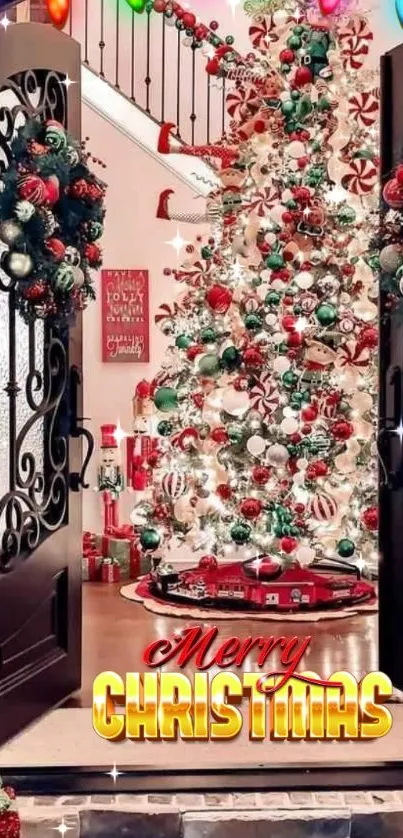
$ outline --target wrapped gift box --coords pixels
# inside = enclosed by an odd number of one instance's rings
[[[93,582],[100,581],[100,569],[103,557],[99,551],[95,549],[91,549],[89,550],[84,550],[82,558],[82,580],[84,581]]]
[[[101,566],[101,581],[104,583],[116,583],[120,582],[121,578],[121,568],[118,562],[111,558],[103,558]]]
[[[134,531],[132,526],[128,525],[117,528],[111,528],[110,533],[104,535],[88,533],[83,534],[83,580],[88,581],[99,581],[101,577],[101,567],[103,559],[113,560],[120,568],[120,578],[125,580],[137,578],[151,572],[151,558],[143,552],[139,544],[138,534]]]

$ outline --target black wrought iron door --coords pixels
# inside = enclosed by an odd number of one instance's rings
[[[81,445],[77,427],[77,413],[82,416],[79,377],[81,361],[81,323],[72,329],[49,327],[46,323],[24,324],[15,310],[13,281],[0,269],[0,743],[21,730],[23,726],[63,700],[80,686],[81,672],[81,499],[77,477],[70,479],[81,471]],[[0,31],[0,178],[10,159],[9,143],[16,129],[29,117],[53,118],[63,123],[75,138],[80,138],[80,46],[50,26],[21,23]],[[66,78],[76,82],[66,86]]]
[[[391,316],[387,306],[386,292],[380,292],[380,385],[379,418],[380,488],[380,567],[379,590],[380,609],[379,614],[379,666],[392,680],[394,686],[403,689],[402,623],[403,613],[403,441],[401,433],[403,425],[403,319],[401,315]],[[383,182],[389,179],[395,166],[403,161],[403,45],[382,57],[382,129],[381,152]]]

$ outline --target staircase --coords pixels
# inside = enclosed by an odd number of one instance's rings
[[[154,11],[136,14],[124,0],[71,0],[71,9],[65,32],[81,43],[83,60],[82,81],[82,93],[84,102],[112,123],[120,131],[149,152],[200,195],[205,195],[211,190],[212,172],[201,160],[181,155],[160,156],[156,152],[159,127],[162,122],[171,122],[178,127],[176,135],[179,142],[196,145],[214,142],[224,134],[227,120],[225,82],[208,75],[205,70],[207,55],[215,51],[206,41],[202,48],[194,46],[194,39],[176,27],[175,16],[169,18]],[[207,28],[208,38],[217,39],[217,35]]]

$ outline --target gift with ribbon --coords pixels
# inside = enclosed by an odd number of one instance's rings
[[[121,578],[121,570],[119,562],[112,558],[103,558],[101,565],[101,582],[106,583],[116,583],[120,582]]]
[[[83,550],[82,563],[82,581],[94,582],[100,580],[100,569],[103,557],[101,553],[96,549]]]

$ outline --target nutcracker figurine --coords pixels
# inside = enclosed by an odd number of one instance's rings
[[[104,517],[104,532],[107,533],[111,527],[119,527],[119,518],[118,509],[119,497],[124,488],[124,482],[121,465],[119,447],[116,438],[117,425],[108,424],[101,426],[101,449],[100,462],[98,474],[98,490],[103,493]]]
[[[151,396],[151,385],[146,381],[142,381],[137,385],[133,401],[133,435],[127,438],[127,480],[132,491],[143,493],[151,486],[151,470],[149,462],[150,456],[155,447],[155,442],[152,437],[152,417],[154,408]]]

